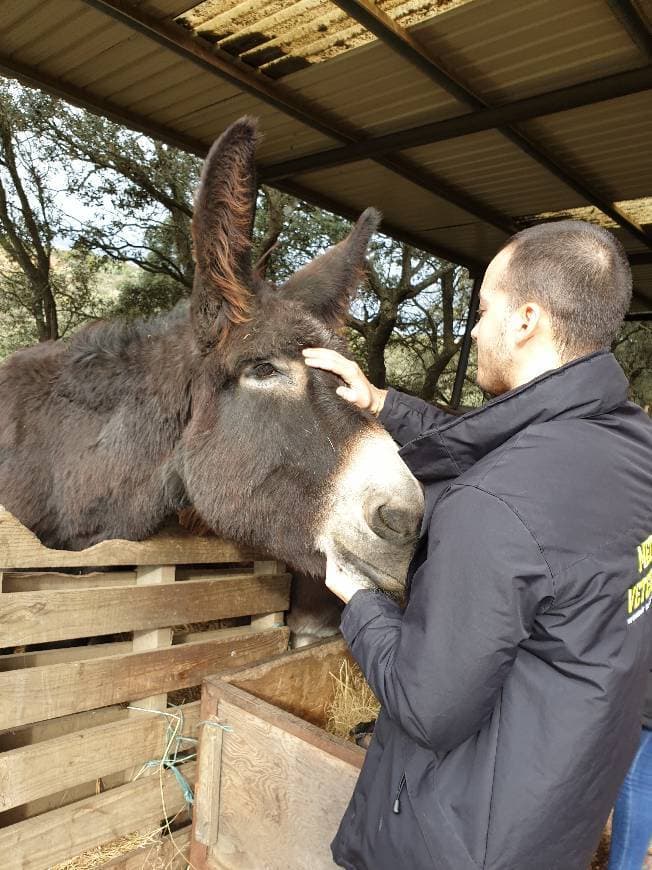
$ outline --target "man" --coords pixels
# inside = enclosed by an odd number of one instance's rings
[[[424,487],[427,500],[422,535],[408,575],[409,601],[404,611],[382,593],[362,588],[336,565],[328,564],[327,584],[346,603],[340,628],[383,708],[353,797],[331,848],[336,862],[349,870],[585,870],[638,742],[642,701],[651,654],[652,547],[652,425],[641,409],[627,401],[627,380],[609,349],[631,299],[631,273],[622,247],[608,231],[582,222],[565,221],[528,228],[512,238],[489,265],[482,285],[479,322],[473,331],[478,351],[478,384],[499,398],[456,419],[419,400],[372,387],[354,364],[326,349],[305,350],[306,363],[334,371],[345,381],[339,395],[374,413],[402,447],[401,456]]]
[[[639,746],[629,771],[621,787],[614,810],[608,870],[641,870],[652,842],[652,669],[648,677]]]

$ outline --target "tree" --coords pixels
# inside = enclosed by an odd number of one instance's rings
[[[110,313],[136,316],[166,310],[191,291],[194,270],[190,228],[193,194],[201,167],[199,159],[37,92],[20,88],[20,110],[11,115],[7,126],[33,144],[32,167],[57,166],[67,194],[79,204],[66,216],[53,195],[47,197],[48,219],[30,241],[35,265],[51,264],[55,236],[69,245],[79,272],[82,263],[123,263],[126,270]],[[354,352],[373,382],[384,387],[388,380],[429,400],[446,400],[468,301],[469,282],[463,269],[380,235],[372,243],[367,281],[350,309],[347,333]],[[262,187],[254,227],[254,257],[259,271],[278,285],[304,263],[344,237],[351,223],[271,188]],[[47,281],[40,280],[45,323],[38,336],[57,338],[62,333],[56,324],[57,308],[47,301],[47,288],[56,288],[78,315],[95,316],[90,283],[64,286],[51,278],[51,267]],[[23,263],[22,277],[15,274],[5,285],[29,279],[29,263]]]
[[[630,383],[630,397],[645,409],[647,413],[652,415],[652,324],[644,321],[633,321],[624,323],[618,336],[612,346],[612,350],[626,374]]]
[[[108,305],[95,291],[96,280],[104,265],[101,259],[83,252],[67,252],[54,249],[55,242],[65,231],[65,217],[57,200],[56,167],[44,158],[37,126],[23,104],[23,91],[12,84],[0,82],[0,254],[0,279],[2,286],[0,297],[0,324],[2,328],[0,351],[4,355],[18,346],[36,341],[56,340],[80,324],[105,312]]]
[[[52,244],[60,225],[60,216],[47,185],[47,169],[40,164],[35,155],[34,138],[19,107],[11,86],[0,84],[0,225],[2,229],[0,243],[9,261],[2,273],[7,293],[30,312],[35,321],[39,341],[58,338],[60,333],[52,283]],[[15,263],[20,267],[20,281],[12,268]]]

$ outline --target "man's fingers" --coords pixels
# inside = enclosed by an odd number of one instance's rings
[[[356,390],[348,387],[338,387],[336,390],[336,394],[343,398],[347,401],[356,404],[360,398]]]
[[[302,351],[305,363],[310,366],[324,369],[341,376],[348,384],[359,375],[358,365],[335,351],[325,348],[309,348]]]

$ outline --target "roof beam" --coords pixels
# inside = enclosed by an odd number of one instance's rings
[[[628,254],[628,258],[631,266],[640,265],[652,265],[652,252],[639,252]]]
[[[84,90],[18,63],[12,59],[0,55],[0,75],[17,79],[27,86],[41,89],[55,97],[107,118],[172,146],[204,158],[208,149],[205,143],[179,134],[166,127],[147,122],[138,115],[126,111],[108,101],[90,96]],[[435,243],[417,233],[409,233],[383,220],[382,231],[388,235],[449,262],[468,266],[471,270],[483,268],[479,261],[459,250]],[[282,183],[275,186],[305,201],[354,221],[360,216],[356,210],[298,184]]]
[[[471,256],[460,250],[434,242],[417,232],[407,232],[403,229],[383,219],[381,226],[381,231],[397,241],[403,242],[443,260],[467,267],[472,275],[483,274],[486,268],[487,263]],[[278,189],[325,210],[354,221],[359,217],[359,211],[330,197],[291,180],[284,180],[274,186]]]
[[[314,153],[290,160],[268,165],[262,169],[263,176],[270,181],[291,175],[344,164],[377,156],[390,151],[417,147],[496,128],[509,123],[557,113],[643,91],[652,88],[652,64],[642,68],[612,75],[515,101],[499,106],[482,109],[442,120],[363,140],[356,143]]]
[[[427,54],[410,33],[398,24],[369,0],[332,0],[343,10],[396,52],[457,99],[474,110],[488,108],[488,104],[446,71]],[[640,242],[652,247],[652,239],[641,226],[627,216],[613,203],[599,193],[580,177],[564,166],[552,155],[531,141],[517,128],[507,125],[496,128],[520,149],[576,192],[584,199],[597,207]]]
[[[0,55],[0,75],[17,79],[26,86],[40,89],[55,97],[105,117],[114,122],[143,133],[169,145],[189,152],[203,158],[209,149],[206,144],[177,132],[167,127],[147,120],[106,100],[89,94],[83,89],[17,62],[12,58]]]
[[[313,101],[308,102],[280,83],[257,71],[204,40],[193,35],[174,22],[161,21],[144,12],[127,0],[82,0],[88,5],[108,15],[121,23],[245,91],[309,127],[341,143],[348,144],[365,138],[363,132],[333,116]],[[386,156],[376,159],[377,163],[466,212],[508,234],[515,232],[519,228],[513,219],[462,191],[406,158]]]
[[[613,13],[619,20],[635,43],[648,60],[652,58],[652,37],[646,24],[634,4],[631,0],[608,0],[608,3]]]

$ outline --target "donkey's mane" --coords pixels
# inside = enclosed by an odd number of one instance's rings
[[[62,344],[59,370],[55,390],[58,396],[90,410],[107,412],[129,399],[140,402],[158,397],[158,408],[171,408],[186,404],[184,397],[189,382],[193,348],[189,340],[189,303],[184,300],[167,313],[132,320],[125,318],[95,322],[84,327]]]
[[[101,320],[87,325],[72,335],[68,341],[68,349],[74,362],[83,362],[102,357],[113,360],[121,359],[126,360],[129,354],[156,339],[176,331],[188,320],[189,304],[188,300],[182,300],[172,310],[158,314],[131,319],[123,317],[108,320]]]

